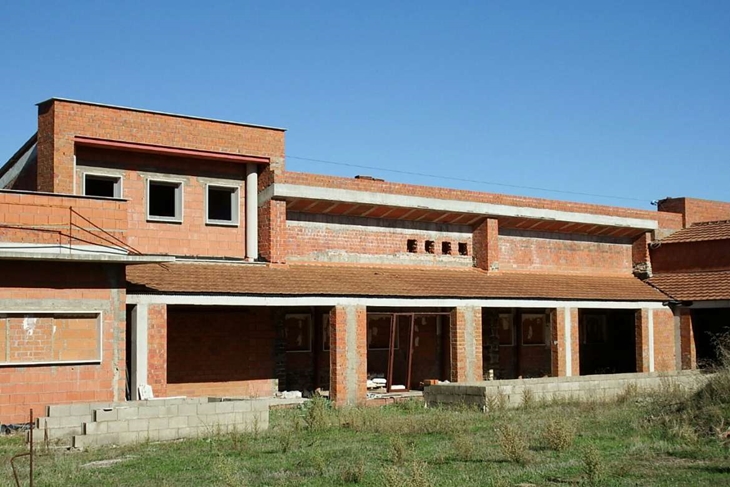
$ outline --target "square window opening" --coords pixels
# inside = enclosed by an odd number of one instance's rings
[[[231,187],[209,186],[207,190],[207,223],[238,224],[238,188]]]
[[[148,216],[152,219],[179,221],[182,219],[182,183],[178,182],[154,181],[149,181],[148,186]]]
[[[417,240],[413,239],[408,239],[407,242],[407,251],[410,253],[417,253]]]
[[[425,241],[425,251],[430,254],[434,254],[435,252],[435,242],[430,240],[426,240],[428,241]]]
[[[83,192],[85,196],[103,197],[112,198],[121,198],[121,177],[115,176],[109,176],[85,174],[84,179]]]
[[[460,242],[462,243],[458,243],[458,249],[459,255],[465,256],[468,255],[468,248],[466,243]]]
[[[442,242],[442,254],[445,255],[451,255],[452,251],[452,246],[451,242]]]

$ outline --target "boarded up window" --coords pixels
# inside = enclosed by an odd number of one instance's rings
[[[101,361],[101,348],[100,344],[101,332],[99,314],[20,314],[0,314],[0,364],[9,365],[15,364],[96,362]]]
[[[288,314],[285,317],[286,352],[307,352],[311,351],[312,337],[312,323],[310,314]]]

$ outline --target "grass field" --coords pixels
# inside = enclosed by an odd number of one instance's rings
[[[529,482],[536,485],[695,486],[730,486],[730,450],[723,434],[728,430],[730,379],[724,378],[721,386],[691,397],[671,389],[640,397],[629,392],[617,402],[534,404],[519,409],[505,410],[497,408],[488,414],[473,410],[424,409],[422,403],[412,402],[378,408],[332,410],[321,400],[302,409],[272,411],[270,430],[264,432],[221,434],[201,439],[78,452],[40,451],[36,459],[35,485],[113,486],[118,485],[184,486],[345,485],[349,484],[399,486],[483,485],[506,486]],[[19,437],[0,438],[0,484],[13,485],[8,459],[26,448]],[[27,460],[21,460],[23,484],[27,485]],[[106,460],[120,460],[116,462],[92,463]]]

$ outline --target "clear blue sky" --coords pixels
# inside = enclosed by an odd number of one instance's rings
[[[54,96],[285,127],[289,169],[339,175],[370,174],[397,181],[649,208],[649,200],[682,195],[730,201],[730,1],[640,1],[274,2],[162,2],[74,2],[2,2],[0,9],[0,165],[36,130],[36,102]],[[609,195],[640,200],[622,200],[422,177],[304,161],[293,156],[523,186]]]

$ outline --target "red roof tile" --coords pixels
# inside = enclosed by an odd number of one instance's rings
[[[143,265],[127,267],[127,278],[130,292],[301,296],[305,295],[481,298],[516,298],[638,301],[660,301],[668,299],[665,295],[633,277],[556,275],[511,273],[491,274],[475,269],[460,270],[442,269],[315,265],[293,265],[282,267],[242,264],[175,263],[163,265]]]
[[[687,228],[680,230],[661,240],[661,244],[668,243],[679,243],[730,239],[730,220],[719,221],[696,223]]]
[[[659,274],[652,277],[649,281],[652,285],[656,287],[676,300],[689,301],[720,300],[730,300],[730,271],[706,271],[708,272],[678,273]]]

